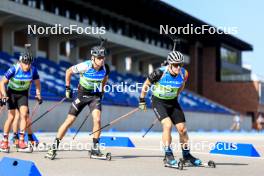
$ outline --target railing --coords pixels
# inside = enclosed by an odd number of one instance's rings
[[[261,75],[251,74],[243,74],[239,75],[229,75],[223,76],[222,74],[221,79],[221,81],[257,81],[264,82],[264,77],[260,76]]]

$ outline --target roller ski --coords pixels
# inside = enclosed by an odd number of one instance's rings
[[[165,150],[165,156],[163,160],[164,166],[165,167],[173,168],[181,170],[183,169],[183,165],[181,161],[178,162],[178,164],[174,157],[172,152],[169,148],[168,150]]]
[[[183,165],[185,167],[204,167],[215,168],[216,166],[215,162],[211,160],[206,163],[203,163],[200,159],[193,157],[190,153],[186,155],[181,158],[180,161]]]
[[[102,153],[97,147],[96,149],[92,148],[89,152],[88,150],[89,156],[91,159],[98,159],[110,161],[111,159],[111,153],[107,152],[109,153]]]
[[[8,141],[1,141],[0,148],[0,152],[9,153],[10,151],[10,149]]]
[[[24,142],[24,140],[19,140],[17,150],[17,152],[30,153],[34,152],[33,151],[33,147],[32,146],[27,144],[27,143]]]

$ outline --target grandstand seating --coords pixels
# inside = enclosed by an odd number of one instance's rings
[[[41,57],[37,57],[34,64],[38,69],[39,74],[41,79],[42,92],[42,96],[47,100],[55,100],[60,98],[64,96],[65,86],[65,70],[71,66],[71,64],[65,61],[60,61],[58,64],[46,58]],[[182,106],[184,110],[191,111],[218,113],[232,114],[234,112],[229,109],[193,93],[186,90],[181,93],[179,97],[179,101]],[[113,91],[105,93],[103,104],[111,105],[130,106],[137,106],[138,102],[139,92],[119,92],[115,88]],[[144,82],[144,77],[138,76],[131,74],[121,74],[115,71],[111,71],[108,84],[114,85],[118,85],[122,82],[127,85]],[[9,67],[13,64],[17,62],[19,54],[15,53],[13,57],[4,52],[0,52],[0,76],[2,76]],[[72,83],[72,87],[76,88],[78,84],[78,75],[73,75],[71,83]],[[147,104],[149,108],[151,105],[150,99],[151,93],[150,91],[147,95]],[[30,93],[33,97],[35,94],[35,86],[33,83],[31,87]]]

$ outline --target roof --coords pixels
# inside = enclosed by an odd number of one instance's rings
[[[95,11],[100,11],[104,14],[115,18],[116,16],[119,21],[125,20],[124,21],[133,23],[138,25],[142,27],[148,27],[153,29],[159,32],[160,25],[179,26],[183,27],[187,24],[192,24],[196,26],[206,25],[213,26],[182,11],[162,1],[158,0],[135,0],[131,1],[117,0],[113,1],[105,0],[89,0],[89,2],[82,0],[67,0],[68,2],[76,4],[76,6],[88,9]],[[226,34],[219,34],[211,35],[207,32],[206,34],[202,35],[183,35],[179,37],[185,38],[189,41],[199,41],[205,44],[211,45],[214,44],[224,43],[242,51],[249,51],[253,50],[252,45],[234,36]]]

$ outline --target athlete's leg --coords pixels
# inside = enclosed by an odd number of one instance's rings
[[[15,109],[12,109],[8,110],[8,116],[6,122],[5,120],[4,129],[4,140],[7,141],[8,141],[8,137],[10,130],[12,124],[15,117]]]
[[[173,125],[171,119],[168,117],[165,118],[161,121],[163,129],[162,136],[162,141],[164,146],[166,147],[170,147],[171,141],[172,140],[171,133],[172,127]]]
[[[59,146],[61,140],[62,140],[66,133],[68,129],[74,122],[76,118],[85,106],[88,103],[86,102],[80,101],[80,98],[77,98],[73,101],[68,114],[67,117],[63,123],[59,128],[55,139],[53,144],[50,150],[49,150],[47,155],[54,155]],[[81,98],[81,95],[80,96]]]
[[[93,123],[93,131],[95,131],[101,128],[101,111],[99,109],[95,109],[92,111]],[[97,131],[99,132],[94,133],[93,138],[98,139],[100,137],[101,131]]]
[[[13,126],[13,136],[12,141],[13,139],[13,144],[17,146],[18,144],[19,135],[18,134],[19,124],[20,116],[19,111],[17,108],[15,111],[15,118],[14,118],[12,126]]]
[[[101,100],[100,98],[95,96],[91,101],[89,104],[90,111],[92,112],[93,122],[93,131],[96,131],[100,129],[101,127],[101,108],[102,110],[101,104]],[[101,131],[99,131],[93,134],[93,145],[91,150],[92,154],[96,155],[100,155],[99,143],[99,139],[100,137]]]
[[[67,117],[61,126],[59,127],[56,138],[61,140],[65,135],[68,129],[74,122],[76,118],[76,116],[69,114],[68,113]]]
[[[14,136],[18,134],[19,124],[19,118],[20,116],[19,111],[17,108],[15,111],[15,118],[14,118],[12,126],[13,126],[13,130]]]
[[[29,118],[28,115],[28,106],[22,105],[21,107],[20,105],[19,111],[21,120],[20,121],[20,140],[24,140],[24,134],[26,130],[27,124],[27,119]]]
[[[187,128],[185,122],[181,122],[181,123],[176,124],[176,127],[178,131],[181,145],[182,147],[182,154],[184,159],[191,162],[194,165],[198,166],[202,163],[200,159],[193,157],[190,153],[190,149],[188,143],[189,139],[187,131]]]
[[[179,135],[180,145],[181,143],[182,148],[184,148],[188,147],[188,143],[189,137],[188,138],[187,128],[185,122],[181,122],[181,123],[176,124],[176,127],[178,131]]]

